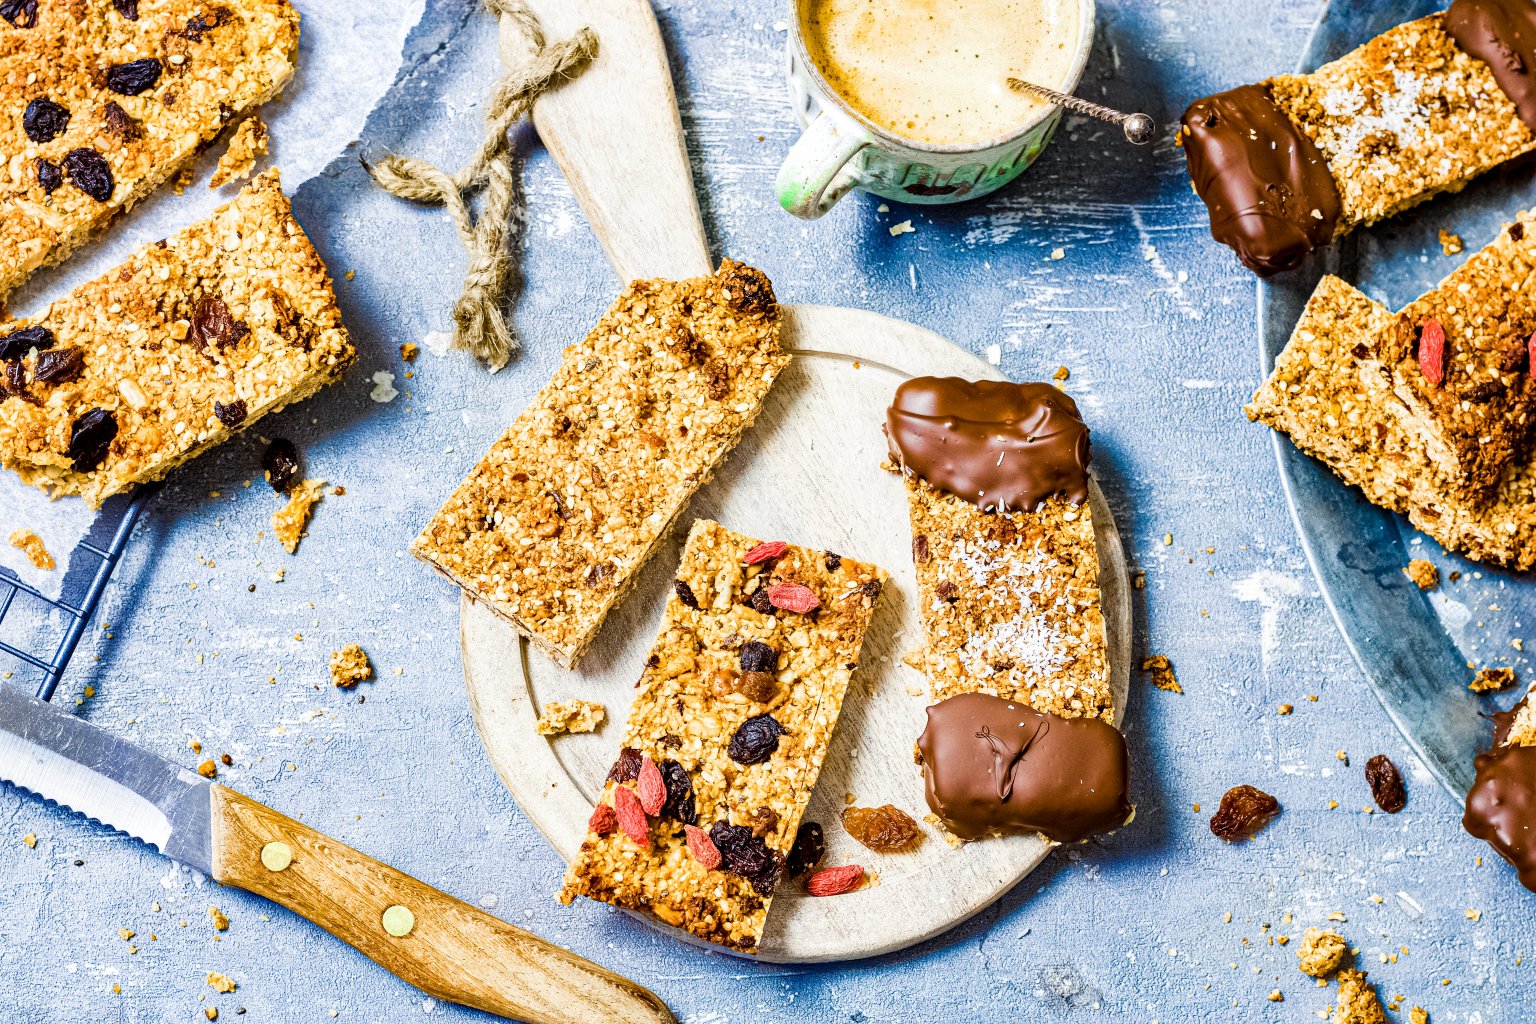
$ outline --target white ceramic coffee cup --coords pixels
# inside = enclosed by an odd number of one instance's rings
[[[986,195],[1014,179],[1035,161],[1050,139],[1061,117],[1061,107],[1044,107],[1034,117],[1000,138],[969,145],[939,145],[901,138],[861,114],[836,95],[810,57],[803,37],[801,13],[805,0],[789,0],[788,81],[796,115],[805,130],[786,156],[775,183],[780,205],[802,219],[817,219],[855,187],[892,200],[916,204],[951,203]],[[1091,51],[1096,21],[1095,0],[1079,0],[1078,35],[1065,81],[1036,83],[1068,93],[1076,88]]]

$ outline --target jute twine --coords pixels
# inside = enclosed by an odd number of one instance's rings
[[[573,38],[548,44],[538,19],[522,0],[484,0],[487,8],[502,19],[511,19],[529,38],[536,50],[529,63],[507,74],[496,83],[489,105],[486,135],[474,157],[453,176],[424,160],[406,156],[389,156],[367,167],[375,183],[393,195],[417,202],[444,206],[469,256],[465,281],[453,311],[453,346],[468,351],[494,372],[502,368],[519,348],[508,321],[509,290],[515,266],[506,244],[509,226],[523,214],[515,174],[509,129],[529,113],[536,99],[545,91],[580,74],[598,52],[598,40],[590,28],[581,28]],[[484,190],[483,210],[477,218],[469,205],[476,194]]]

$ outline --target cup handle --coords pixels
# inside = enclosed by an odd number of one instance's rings
[[[776,190],[779,202],[786,211],[801,219],[812,220],[819,218],[857,184],[857,175],[847,164],[869,144],[868,137],[856,125],[841,123],[822,111],[809,125],[787,154],[776,180]]]

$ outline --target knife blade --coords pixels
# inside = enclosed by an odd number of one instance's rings
[[[536,1024],[648,1022],[672,1024],[675,1020],[658,997],[639,985],[447,895],[259,803],[12,688],[0,687],[0,779],[140,840],[221,882],[267,897],[326,929],[399,977],[438,998]]]

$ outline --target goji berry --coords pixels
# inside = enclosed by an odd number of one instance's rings
[[[646,849],[650,848],[648,821],[644,811],[634,791],[624,786],[617,786],[614,791],[614,810],[619,828],[636,844]]]
[[[825,869],[810,876],[806,883],[806,891],[813,896],[829,896],[847,893],[858,887],[864,879],[865,872],[861,865],[854,864]]]
[[[647,816],[654,817],[659,814],[666,802],[667,794],[664,778],[655,762],[648,756],[642,760],[637,780],[635,793],[642,809]]]
[[[768,589],[768,600],[773,607],[803,614],[811,611],[820,605],[819,598],[806,585],[786,581],[775,584]]]
[[[1422,373],[1431,384],[1438,387],[1443,382],[1445,375],[1445,336],[1443,327],[1438,320],[1431,318],[1424,322],[1421,333],[1418,354],[1418,360]]]
[[[715,870],[722,862],[722,855],[707,833],[694,825],[684,825],[686,846],[696,861],[706,870]]]
[[[617,829],[617,818],[614,810],[610,805],[598,803],[588,821],[588,829],[598,835],[609,835]]]
[[[786,552],[788,545],[785,541],[760,542],[746,553],[744,560],[746,565],[751,565],[780,557]]]

